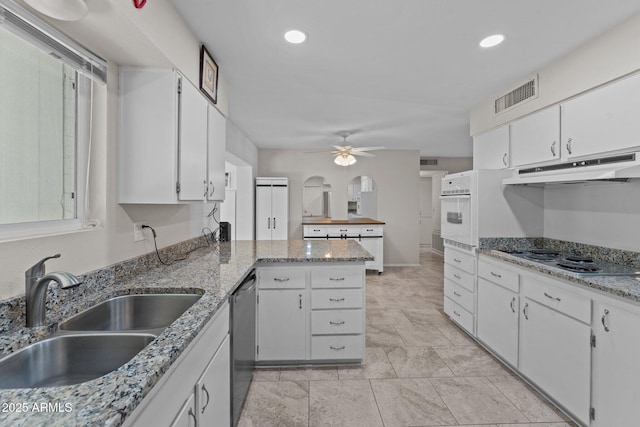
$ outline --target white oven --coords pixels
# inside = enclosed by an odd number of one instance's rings
[[[478,196],[473,193],[475,175],[473,171],[469,171],[456,174],[447,175],[442,180],[441,197],[440,195],[441,207],[441,235],[444,240],[448,240],[471,246],[477,246],[477,219],[474,210],[476,202],[473,198]]]

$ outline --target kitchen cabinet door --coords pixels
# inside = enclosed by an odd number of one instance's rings
[[[519,367],[520,372],[527,377],[572,414],[585,425],[589,425],[591,371],[591,351],[590,344],[591,330],[590,326],[577,321],[557,311],[551,309],[528,298],[524,298],[521,316]]]
[[[199,425],[206,426],[212,426],[216,425],[227,426],[231,425],[231,412],[230,408],[231,402],[230,389],[231,391],[230,376],[230,347],[229,337],[227,336],[215,354],[199,380],[196,384],[196,390]]]
[[[503,359],[513,366],[518,366],[519,307],[519,295],[505,288],[479,277],[478,281],[477,304],[477,337],[493,350]]]
[[[271,203],[272,221],[272,233],[271,240],[288,240],[288,186],[282,186],[274,185],[272,188],[272,199]]]
[[[561,154],[560,139],[560,106],[557,105],[535,113],[511,123],[511,155],[513,167],[520,167],[554,161],[560,159]]]
[[[564,147],[568,159],[594,155],[614,151],[629,150],[639,146],[640,122],[637,115],[640,108],[640,75],[635,75],[587,93],[568,101],[563,105],[562,124],[562,134]]]
[[[179,412],[177,416],[172,423],[171,427],[198,427],[197,417],[195,409],[195,398],[193,393],[191,393],[188,399],[182,407]]]
[[[226,140],[226,118],[213,106],[208,104],[208,119],[207,123],[208,127],[207,150],[207,167],[208,191],[207,200],[212,201],[224,201],[226,192],[225,189],[225,162]]]
[[[504,169],[509,167],[510,163],[510,151],[509,124],[473,137],[473,169]]]
[[[186,80],[182,78],[179,108],[179,144],[178,167],[180,187],[178,199],[182,201],[198,201],[205,200],[207,193],[207,166],[206,162],[207,154],[207,102],[197,89]]]
[[[306,292],[303,288],[299,290],[269,290],[259,291],[258,302],[258,361],[275,360],[279,361],[292,360],[306,360],[307,324]]]
[[[592,426],[597,427],[620,426],[636,426],[640,417],[640,407],[638,403],[638,378],[640,378],[640,365],[637,358],[640,353],[640,310],[628,303],[626,308],[619,302],[599,303],[594,322],[594,330],[596,337],[596,345],[594,351],[593,405],[595,416]]]

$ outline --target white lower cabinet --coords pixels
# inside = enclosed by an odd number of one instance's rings
[[[629,303],[625,303],[606,298],[603,302],[598,303],[594,318],[594,331],[596,339],[594,354],[593,403],[594,413],[593,427],[628,427],[637,426],[640,419],[640,405],[638,405],[638,380],[640,376],[640,365],[637,360],[640,353],[640,307]]]
[[[364,357],[365,299],[365,264],[333,265],[318,263],[307,267],[286,265],[258,267],[257,360],[262,364],[296,364],[323,361],[360,362]]]
[[[230,391],[230,368],[229,305],[225,303],[182,354],[178,358],[126,421],[123,426],[150,426],[169,425],[179,427],[194,427],[208,425],[229,426],[231,422]]]
[[[519,371],[528,378],[584,424],[589,424],[591,369],[590,326],[577,321],[561,313],[525,297],[523,302],[520,340]]]
[[[482,278],[478,278],[477,337],[499,355],[504,360],[513,366],[518,366],[519,308],[519,298],[518,294]]]
[[[476,328],[475,322],[476,288],[476,256],[472,253],[468,253],[445,244],[444,264],[444,312],[455,322],[470,334],[475,336]]]

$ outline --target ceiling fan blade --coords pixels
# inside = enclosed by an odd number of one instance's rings
[[[348,149],[349,147],[336,145],[332,145],[330,146],[339,151],[344,151]]]
[[[333,151],[325,149],[323,150],[315,150],[307,151],[303,152],[306,154],[317,153],[329,153],[333,152]]]
[[[385,147],[383,146],[371,146],[367,147],[353,147],[353,150],[358,151],[369,151],[385,149]]]
[[[350,155],[351,154],[355,156],[370,157],[375,157],[375,155],[367,152],[351,151]]]

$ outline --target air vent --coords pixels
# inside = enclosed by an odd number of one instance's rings
[[[438,164],[438,159],[420,159],[420,166],[437,166]]]
[[[501,96],[494,101],[495,111],[495,115],[514,107],[527,100],[538,98],[538,75],[536,74],[525,82],[509,92]]]

